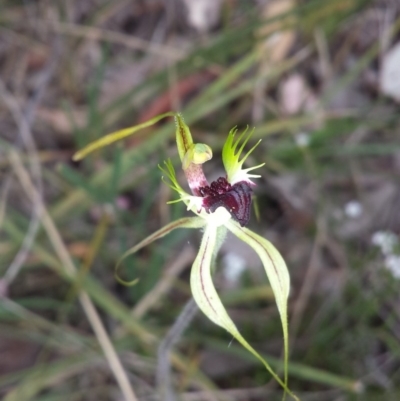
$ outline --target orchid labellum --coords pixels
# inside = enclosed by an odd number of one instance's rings
[[[178,228],[203,228],[203,236],[197,256],[192,266],[190,282],[193,296],[200,309],[212,321],[226,330],[251,353],[262,362],[265,367],[286,392],[297,399],[287,386],[288,348],[287,304],[290,286],[290,280],[287,267],[281,255],[270,242],[245,227],[250,219],[252,192],[255,185],[252,179],[260,177],[249,172],[264,165],[262,164],[253,167],[243,168],[243,164],[259,142],[246,153],[242,152],[253,133],[246,130],[238,136],[236,127],[230,131],[222,151],[222,160],[227,174],[208,184],[201,165],[212,158],[212,149],[207,145],[194,143],[189,129],[179,113],[165,113],[139,125],[112,133],[89,145],[74,156],[74,160],[81,159],[94,150],[131,135],[143,128],[150,126],[166,117],[174,117],[176,124],[176,139],[178,151],[182,165],[191,193],[186,192],[178,182],[171,160],[165,161],[163,166],[159,166],[164,175],[163,179],[180,197],[170,203],[182,201],[196,216],[182,218],[170,223],[148,237],[125,253],[122,259]],[[284,376],[283,381],[273,370],[268,363],[242,336],[223,305],[213,283],[211,267],[217,252],[228,230],[251,247],[260,257],[274,294],[282,325],[284,348]]]

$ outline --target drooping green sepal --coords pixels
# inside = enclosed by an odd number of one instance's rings
[[[241,226],[234,221],[229,220],[226,224],[227,229],[252,248],[259,256],[262,262],[275,297],[275,299],[280,316],[282,326],[284,342],[284,377],[285,389],[287,385],[288,376],[288,332],[287,309],[288,300],[290,288],[290,278],[288,269],[284,260],[278,251],[269,241],[250,230]]]
[[[228,331],[237,341],[260,361],[274,378],[284,389],[288,393],[297,399],[287,387],[287,381],[282,381],[267,362],[245,339],[240,333],[224,307],[212,281],[211,270],[211,266],[214,250],[217,240],[217,227],[213,224],[208,224],[205,229],[200,249],[192,267],[190,280],[192,293],[195,300],[202,312],[213,322]],[[230,229],[230,222],[225,226]]]

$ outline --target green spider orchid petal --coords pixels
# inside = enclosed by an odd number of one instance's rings
[[[157,116],[143,123],[127,128],[113,132],[89,144],[85,147],[77,152],[73,156],[73,160],[77,161],[81,160],[94,151],[111,144],[115,142],[126,138],[136,133],[142,129],[149,127],[155,124],[162,119],[169,117],[173,117],[177,114],[175,113],[168,112]]]

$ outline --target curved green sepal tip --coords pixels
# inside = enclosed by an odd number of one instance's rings
[[[128,281],[124,280],[119,276],[117,272],[116,271],[114,276],[117,282],[122,285],[129,287],[136,285],[140,280],[139,278],[133,279],[135,280]]]

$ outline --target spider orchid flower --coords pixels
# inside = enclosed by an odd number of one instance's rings
[[[212,158],[212,149],[207,145],[194,143],[189,129],[180,114],[170,112],[158,116],[142,124],[112,133],[91,144],[74,155],[74,160],[79,160],[94,150],[135,133],[139,130],[154,124],[165,117],[174,117],[176,124],[176,139],[178,151],[184,172],[191,192],[186,192],[179,183],[171,160],[167,160],[160,168],[164,175],[162,179],[177,193],[179,198],[168,203],[181,202],[197,216],[182,218],[170,223],[154,233],[126,252],[121,258],[117,266],[128,256],[156,240],[179,228],[203,229],[203,236],[199,250],[191,270],[190,284],[193,296],[200,309],[213,322],[226,330],[251,353],[260,361],[284,390],[284,398],[287,393],[297,400],[297,397],[288,389],[288,336],[287,307],[290,285],[290,279],[287,267],[281,255],[269,241],[245,227],[250,219],[252,193],[255,183],[251,180],[260,176],[249,173],[253,170],[263,166],[263,164],[248,168],[243,168],[244,163],[260,141],[242,156],[243,151],[252,134],[247,129],[238,136],[236,127],[230,131],[222,151],[222,160],[227,174],[208,184],[201,165]],[[250,246],[260,257],[273,291],[283,330],[284,358],[284,377],[282,380],[264,358],[252,347],[240,333],[222,303],[212,281],[212,268],[218,251],[225,238],[227,230]]]

